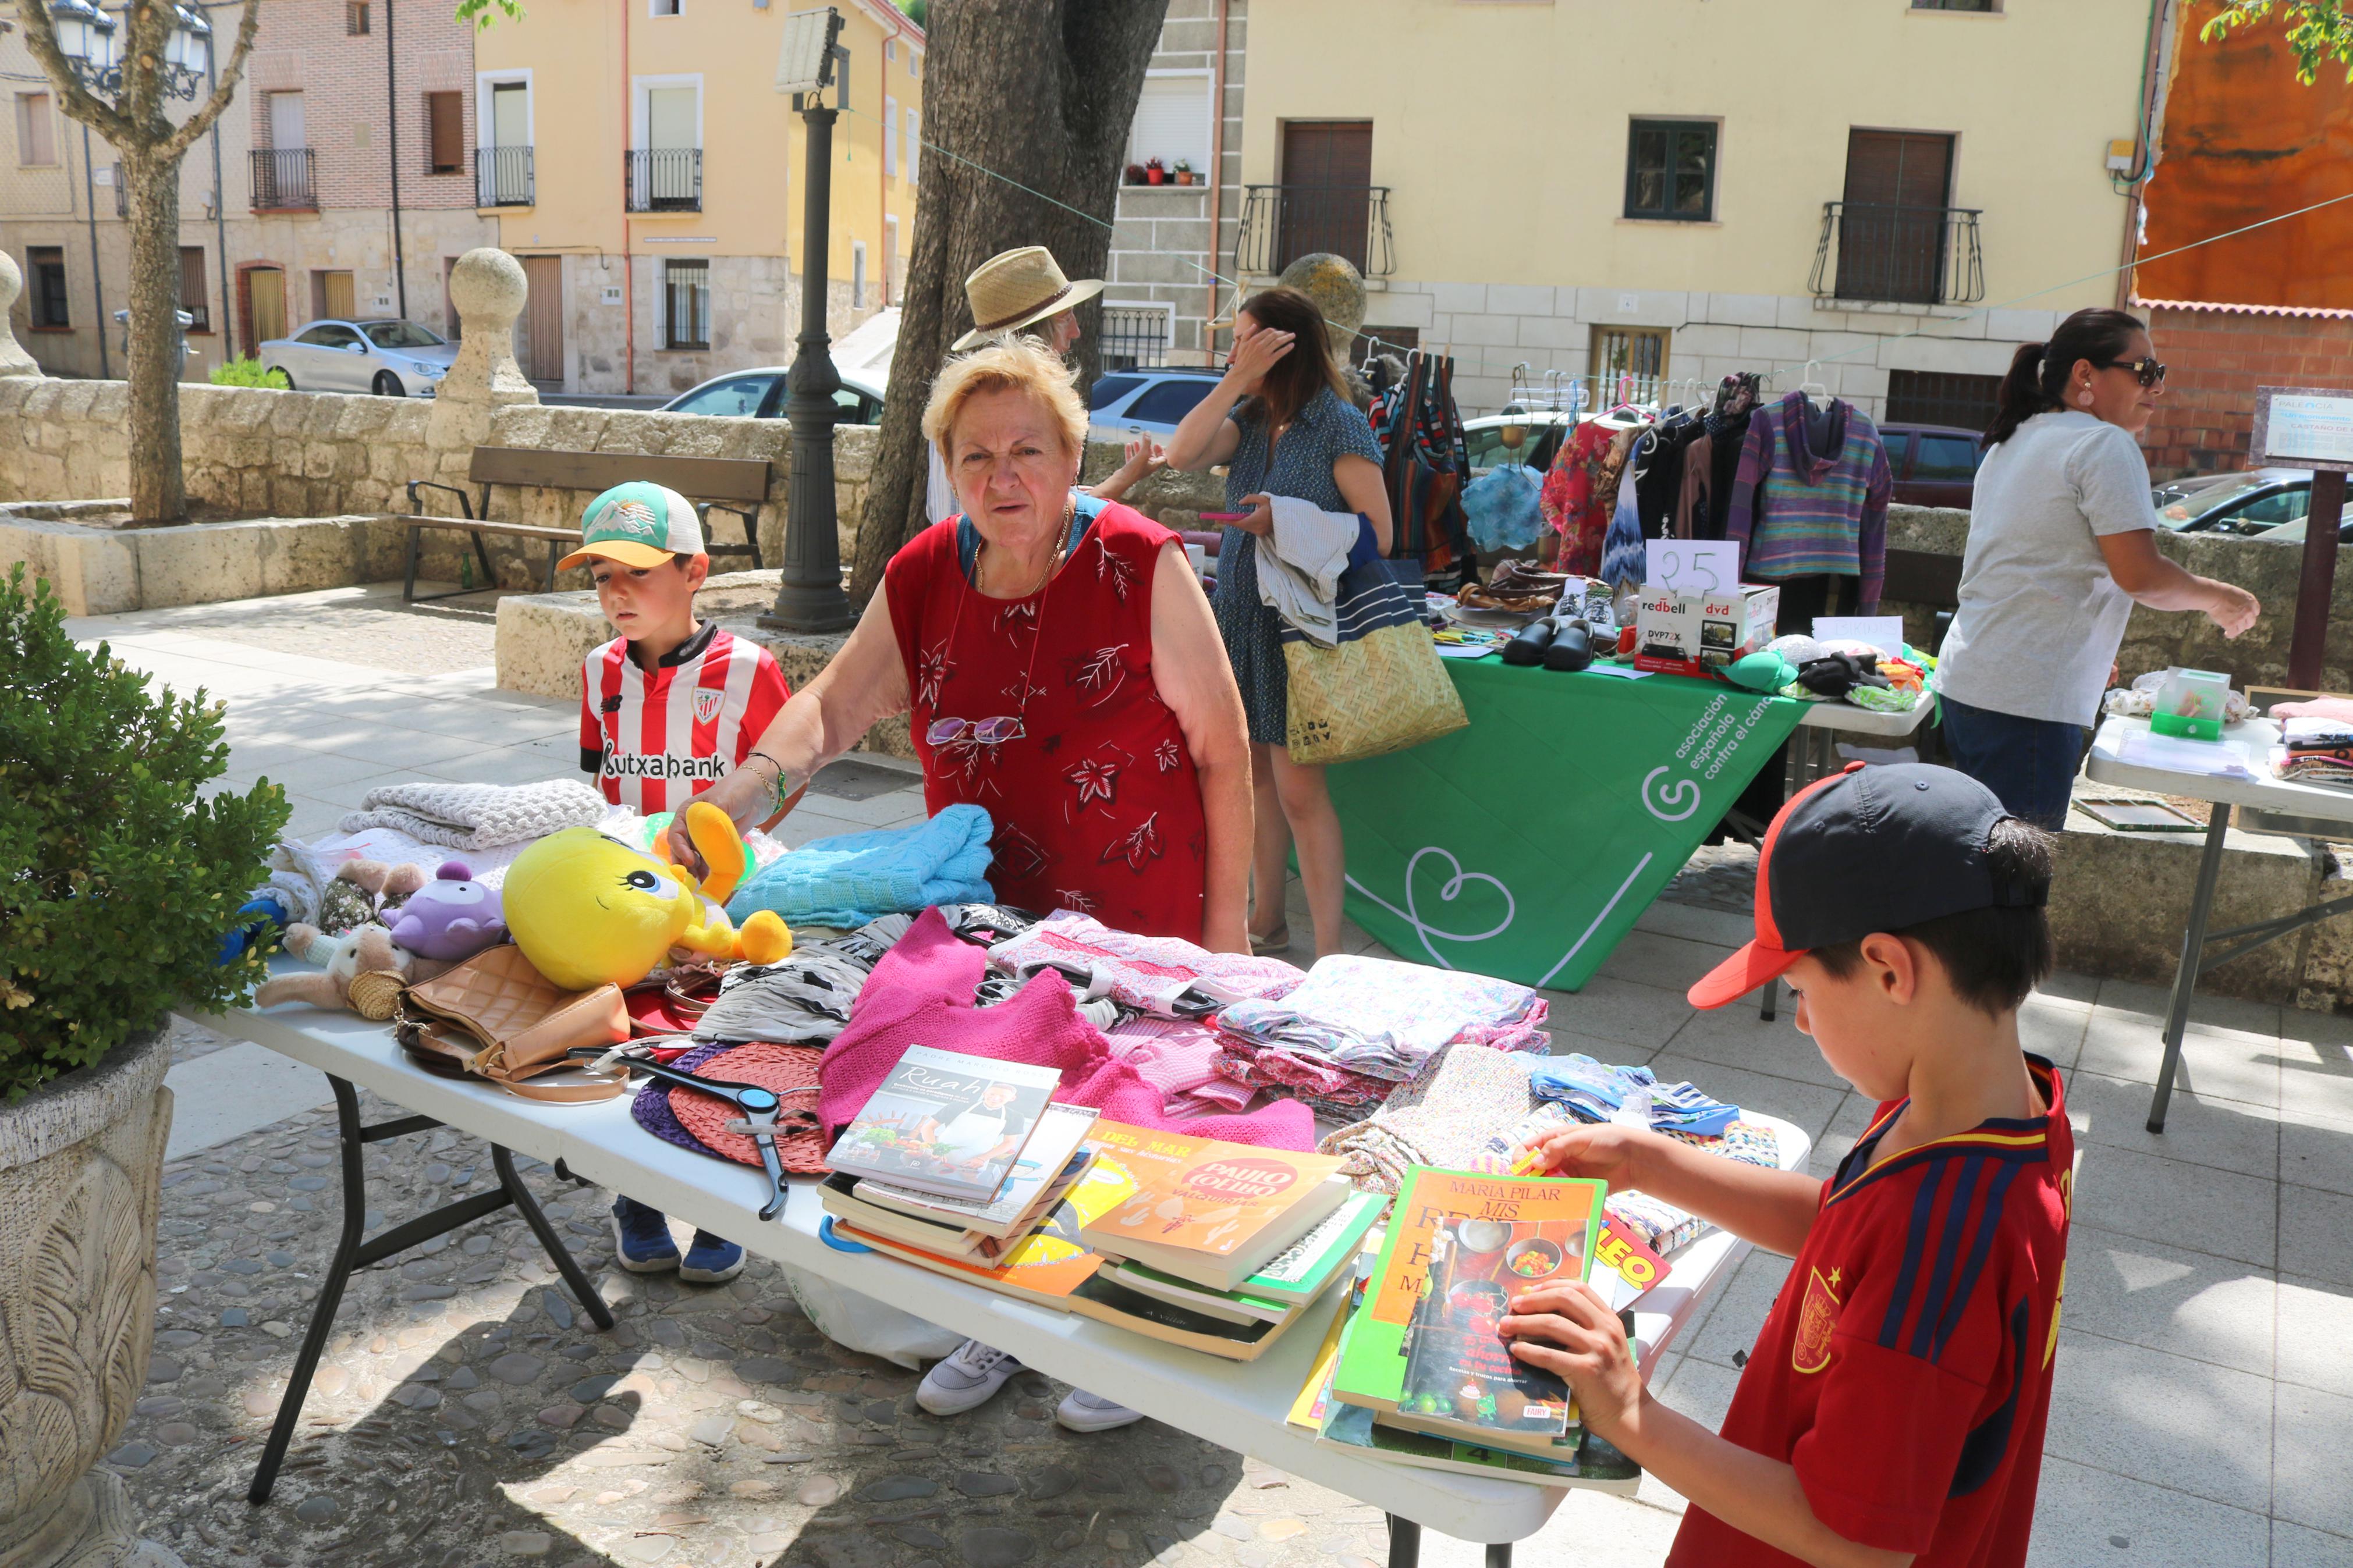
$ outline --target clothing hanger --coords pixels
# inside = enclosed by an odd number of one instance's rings
[[[1810,398],[1817,414],[1827,413],[1832,402],[1831,395],[1826,386],[1815,379],[1818,373],[1819,362],[1810,359],[1805,365],[1805,378],[1799,390]]]

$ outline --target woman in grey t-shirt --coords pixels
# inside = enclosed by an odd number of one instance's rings
[[[2154,414],[2166,374],[2142,322],[2123,311],[2086,308],[2063,320],[2049,342],[2022,345],[2004,380],[1976,486],[1957,607],[1936,671],[1944,734],[1957,766],[1993,790],[2012,814],[2054,830],[2063,825],[2073,777],[2135,601],[2163,611],[2201,610],[2231,638],[2253,625],[2261,606],[2243,588],[2191,574],[2157,551],[2149,476],[2137,439]]]

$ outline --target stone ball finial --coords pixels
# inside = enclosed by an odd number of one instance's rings
[[[22,293],[22,274],[17,265],[5,250],[0,250],[0,316],[6,315]]]
[[[1282,274],[1278,283],[1298,289],[1314,300],[1325,317],[1334,349],[1345,363],[1353,341],[1365,318],[1366,296],[1362,276],[1357,268],[1345,258],[1332,253],[1314,253],[1295,259]]]
[[[470,337],[478,328],[491,331],[510,328],[522,310],[528,293],[526,276],[518,259],[496,247],[482,247],[465,253],[454,263],[448,283],[450,299],[463,322],[466,336]]]

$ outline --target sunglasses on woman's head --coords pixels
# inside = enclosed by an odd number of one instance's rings
[[[2123,368],[2132,373],[2142,387],[2152,387],[2165,382],[2168,368],[2162,363],[2151,358],[2144,357],[2131,361],[2115,360],[2104,362],[2103,368]]]

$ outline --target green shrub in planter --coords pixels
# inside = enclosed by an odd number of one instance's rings
[[[265,369],[256,357],[240,356],[213,367],[209,373],[209,383],[218,385],[288,389],[288,383],[284,372],[272,368]]]
[[[266,875],[265,858],[290,815],[281,789],[264,781],[244,795],[202,792],[227,766],[220,704],[150,689],[151,678],[113,658],[107,646],[80,649],[64,629],[62,606],[44,581],[27,590],[21,563],[0,592],[0,1103],[14,1100],[58,1075],[86,1066],[181,1002],[213,1010],[242,999],[263,972],[254,952],[222,967],[216,961],[237,909]]]

